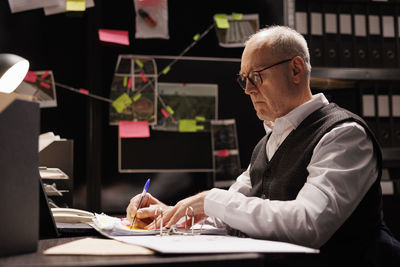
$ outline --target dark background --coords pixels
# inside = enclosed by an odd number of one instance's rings
[[[14,53],[30,60],[31,70],[53,70],[55,81],[76,88],[84,88],[99,96],[109,97],[110,88],[117,59],[119,54],[156,55],[176,56],[191,43],[194,35],[207,29],[213,22],[213,15],[217,13],[258,13],[260,18],[260,27],[283,23],[283,10],[281,1],[256,0],[251,2],[220,0],[186,1],[168,0],[168,19],[170,39],[135,39],[135,12],[132,0],[106,1],[95,1],[95,6],[82,13],[76,12],[45,16],[44,11],[40,9],[11,14],[7,0],[0,0],[0,53]],[[169,204],[173,204],[180,199],[212,186],[212,173],[148,173],[144,174],[118,173],[117,156],[117,127],[108,125],[109,104],[98,100],[57,87],[57,108],[41,109],[41,133],[51,131],[64,138],[74,140],[74,175],[75,200],[74,207],[113,213],[123,212],[130,198],[141,191],[146,178],[151,177],[150,192]],[[178,74],[179,61],[166,78],[161,77],[160,81],[190,82],[190,76],[196,72],[196,82],[213,83],[219,77],[225,81],[225,85],[219,88],[219,119],[236,118],[241,163],[242,169],[247,167],[253,147],[264,134],[262,124],[256,116],[250,101],[235,82],[235,74],[239,71],[240,63],[231,63],[222,68],[213,65],[203,66],[195,70],[189,69]],[[218,45],[215,31],[211,30],[204,38],[185,55],[193,57],[241,58],[242,48],[223,48]],[[333,100],[355,112],[359,112],[359,91],[354,89],[327,92],[328,99]],[[129,30],[130,45],[126,46],[99,42],[97,30],[101,28],[106,29]],[[180,144],[185,147],[185,141]]]
[[[11,14],[7,0],[0,0],[0,53],[13,53],[30,60],[30,70],[53,70],[55,81],[76,88],[84,88],[97,95],[108,97],[118,54],[164,55],[176,56],[191,43],[194,35],[207,29],[213,22],[213,15],[217,13],[258,13],[260,17],[260,25],[275,24],[282,24],[282,7],[279,1],[252,1],[251,5],[236,1],[184,1],[168,0],[169,26],[170,39],[135,39],[135,13],[133,0],[105,1],[95,1],[95,7],[87,9],[84,13],[74,12],[45,16],[44,11],[40,9]],[[168,203],[172,204],[181,198],[210,187],[212,182],[212,175],[208,173],[120,174],[117,167],[117,126],[108,126],[108,116],[109,104],[57,87],[57,108],[41,109],[41,133],[51,131],[64,138],[74,139],[74,169],[75,207],[108,212],[123,212],[130,197],[140,192],[147,177],[152,178],[150,192]],[[252,149],[263,133],[262,123],[258,120],[248,98],[234,82],[235,75],[239,70],[239,62],[228,70],[218,69],[212,71],[232,80],[232,87],[219,92],[219,118],[236,118],[238,134],[242,168],[246,169]],[[202,40],[185,55],[195,57],[241,58],[242,48],[223,48],[218,45],[215,31],[211,30]],[[99,41],[97,32],[99,28],[108,29],[129,30],[130,45],[126,46],[104,43]],[[204,82],[210,82],[205,75]],[[103,206],[98,205],[100,199]]]

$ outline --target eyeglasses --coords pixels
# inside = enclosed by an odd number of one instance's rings
[[[251,71],[246,77],[244,74],[240,73],[238,74],[236,79],[238,83],[243,90],[247,90],[246,89],[247,80],[249,80],[253,86],[257,88],[262,85],[263,81],[260,73],[268,69],[281,64],[291,61],[294,58],[289,58],[291,59],[286,59],[278,62],[274,64],[257,71]]]

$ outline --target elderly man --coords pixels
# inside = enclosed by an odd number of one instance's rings
[[[246,44],[242,57],[241,70],[238,76],[238,83],[250,97],[257,115],[264,123],[266,134],[259,142],[254,149],[249,167],[228,190],[214,189],[200,193],[179,202],[173,207],[167,207],[149,194],[144,201],[144,208],[137,210],[139,196],[133,197],[127,209],[127,217],[131,218],[137,213],[138,224],[150,228],[154,227],[153,217],[155,205],[165,207],[164,220],[167,227],[173,225],[185,214],[186,208],[190,206],[194,209],[197,221],[210,216],[224,223],[227,227],[250,237],[288,242],[321,249],[321,254],[334,257],[347,254],[359,263],[368,262],[379,266],[383,256],[393,252],[393,246],[382,249],[386,243],[395,242],[382,220],[380,179],[382,159],[379,146],[365,122],[359,117],[327,101],[323,94],[312,95],[309,84],[311,68],[307,44],[302,35],[287,27],[281,26],[274,26],[263,29],[251,37]]]

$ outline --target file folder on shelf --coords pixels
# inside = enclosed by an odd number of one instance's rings
[[[368,55],[368,49],[367,26],[367,22],[365,4],[359,3],[353,5],[353,13],[352,18],[353,16],[354,30],[354,39],[353,37],[354,45],[354,67],[364,68],[369,66]]]
[[[396,88],[398,89],[392,91],[391,99],[392,103],[391,108],[392,106],[392,117],[393,121],[392,128],[392,145],[395,147],[400,147],[400,88]]]
[[[295,2],[297,3],[296,4],[295,20],[296,30],[300,33],[301,33],[307,42],[308,45],[310,41],[309,35],[310,31],[310,19],[308,9],[307,1],[305,0],[299,0]]]
[[[338,23],[337,8],[337,4],[329,2],[324,4],[323,24],[324,30],[324,66],[331,67],[336,67],[339,65],[338,62],[339,55],[338,50]]]
[[[310,0],[308,3],[310,14],[309,12],[310,20],[310,40],[309,45],[311,61],[311,66],[324,66],[324,47],[323,24],[323,14],[320,5],[315,5]]]
[[[353,25],[352,21],[351,8],[350,4],[342,3],[339,7],[339,67],[353,67],[354,63],[354,57],[353,36]]]
[[[395,18],[395,9],[391,6],[387,5],[383,5],[381,10],[382,10],[381,16],[382,24],[382,36],[383,40],[382,49],[382,53],[383,67],[394,68],[398,66],[397,55],[398,52],[396,48],[396,42],[395,23],[396,19]]]
[[[382,39],[381,26],[381,22],[379,12],[379,6],[375,5],[376,4],[369,3],[367,10],[367,14],[368,23],[367,21],[368,29],[368,49],[369,67],[379,68],[383,67],[382,62],[382,47],[381,43]]]

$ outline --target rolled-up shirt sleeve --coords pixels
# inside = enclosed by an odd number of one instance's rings
[[[279,201],[247,196],[251,189],[249,169],[241,175],[229,190],[213,189],[209,192],[205,200],[204,207],[206,215],[218,218],[228,225],[245,233],[251,237],[283,241],[318,248],[326,242],[351,214],[360,202],[377,177],[377,164],[372,142],[367,135],[363,127],[353,121],[342,124],[325,134],[314,149],[312,158],[307,169],[309,173],[306,182],[298,194],[295,200],[285,201]]]

